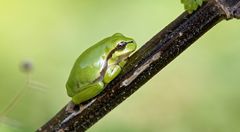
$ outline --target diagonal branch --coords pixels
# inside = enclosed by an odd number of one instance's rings
[[[239,7],[240,0],[210,0],[202,5],[199,9],[191,14],[185,12],[161,31],[157,34],[136,52],[130,57],[128,63],[123,69],[121,73],[118,77],[108,84],[103,92],[93,99],[89,101],[84,103],[80,108],[80,110],[76,109],[76,111],[69,111],[67,105],[56,115],[48,122],[43,126],[36,131],[40,131],[85,131],[93,125],[104,116],[127,98],[143,85],[181,53],[195,41],[214,26],[221,21],[225,19],[239,18],[240,14]],[[68,105],[71,106],[71,101]]]

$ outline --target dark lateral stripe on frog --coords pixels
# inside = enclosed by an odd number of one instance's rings
[[[125,42],[125,44],[121,45],[117,45],[108,55],[106,60],[104,61],[104,65],[100,73],[100,76],[96,79],[93,81],[96,82],[103,80],[105,74],[107,70],[108,65],[108,61],[116,51],[120,50],[125,48],[127,44],[132,43],[134,42],[132,41],[128,41],[130,42]]]

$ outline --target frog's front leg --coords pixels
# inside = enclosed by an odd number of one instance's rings
[[[73,103],[75,104],[79,104],[92,98],[99,94],[104,88],[104,83],[102,82],[95,82],[95,83],[87,85],[83,88],[82,88],[83,90],[78,93],[74,96],[72,98]]]
[[[128,58],[123,61],[119,62],[119,64],[118,65],[122,68],[126,63],[128,59]]]
[[[112,81],[121,71],[121,67],[118,65],[113,65],[109,66],[104,77],[104,81],[103,79],[104,83],[108,83]]]

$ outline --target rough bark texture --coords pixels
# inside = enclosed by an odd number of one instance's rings
[[[132,94],[140,87],[150,79],[168,64],[188,47],[210,29],[219,22],[224,19],[239,18],[239,8],[240,0],[210,0],[202,5],[199,9],[191,14],[185,12],[161,31],[157,34],[136,52],[130,57],[128,62],[119,76],[107,85],[104,91],[99,95],[93,99],[85,103],[80,107],[80,111],[76,106],[76,111],[69,111],[67,105],[54,117],[37,131],[84,131],[89,128],[104,116]]]

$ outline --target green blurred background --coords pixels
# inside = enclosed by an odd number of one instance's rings
[[[0,131],[33,131],[39,127],[47,121],[63,107],[70,99],[66,96],[65,83],[75,60],[83,50],[97,42],[103,38],[117,32],[133,37],[138,43],[140,47],[154,35],[183,12],[183,5],[180,4],[180,0],[174,0],[170,1],[162,0],[103,0],[99,1],[93,0],[0,0],[0,90],[0,111],[3,111],[20,90],[26,87],[27,76],[19,70],[19,64],[25,60],[30,60],[34,67],[31,73],[31,79],[42,85],[33,84],[27,89],[14,107],[5,115],[0,124]],[[240,132],[240,88],[240,56],[239,52],[240,48],[240,42],[239,38],[240,30],[240,23],[236,20],[230,21],[223,21],[202,37],[198,41],[140,89],[91,128],[87,131],[92,132],[109,132],[113,131],[118,132],[194,132]],[[30,87],[40,88],[41,90],[34,89]],[[41,87],[46,84],[45,88]]]

